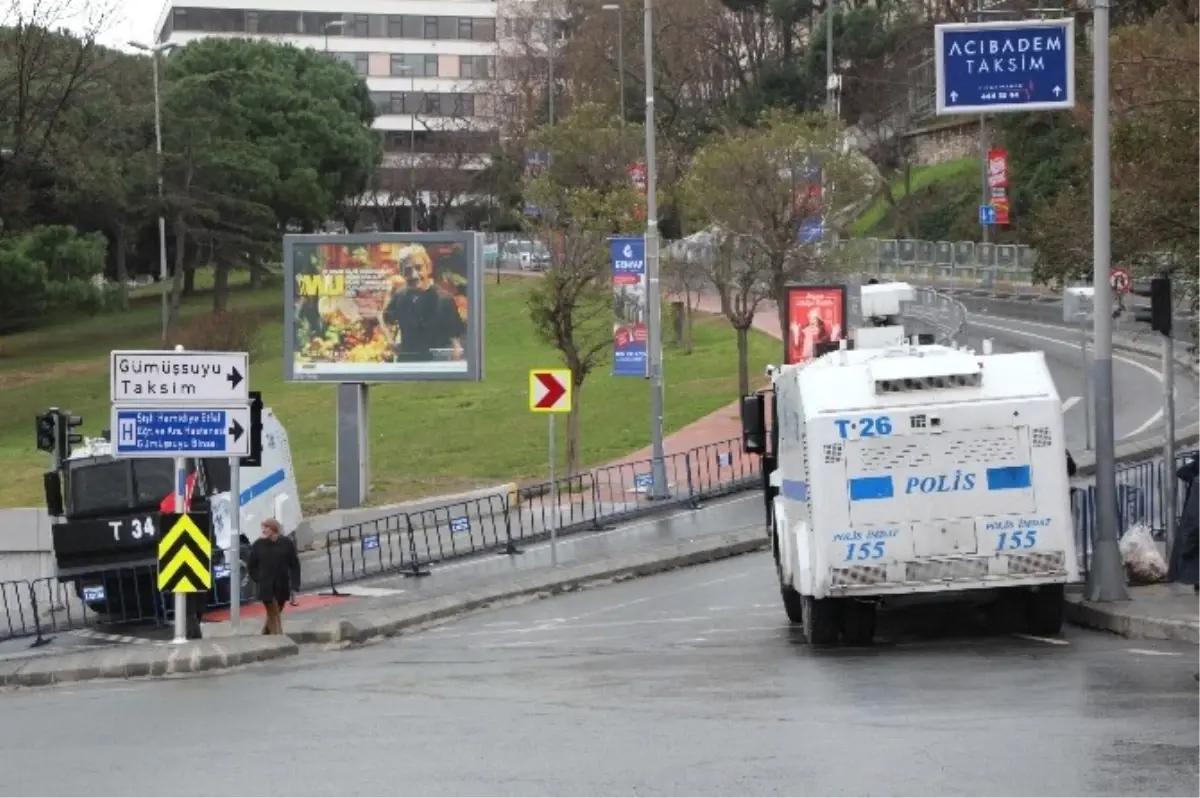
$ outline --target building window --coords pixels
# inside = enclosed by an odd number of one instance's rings
[[[473,20],[472,30],[472,34],[471,38],[475,41],[494,42],[496,38],[495,20],[488,18],[478,18]]]
[[[257,11],[246,11],[246,32],[256,34],[259,32],[259,19]]]
[[[457,39],[470,40],[472,37],[472,19],[468,18],[460,18],[458,21]]]
[[[404,17],[399,15],[392,15],[388,16],[387,33],[388,38],[404,38],[403,27],[404,21]]]
[[[494,75],[494,58],[487,56],[461,56],[459,76],[463,78],[476,79],[491,79]]]
[[[402,54],[392,54],[391,59],[391,75],[396,76],[431,77],[438,77],[438,59],[436,55]]]
[[[437,93],[425,93],[422,98],[421,109],[421,113],[428,116],[437,116],[441,115],[441,95]]]
[[[353,15],[351,24],[347,26],[346,34],[361,38],[368,38],[370,34],[370,20],[368,15]]]
[[[391,109],[393,102],[393,95],[386,92],[371,92],[370,97],[376,109],[379,114],[385,114],[394,113]]]
[[[424,67],[423,74],[427,77],[436,77],[439,75],[438,56],[431,54],[423,55]]]
[[[390,96],[390,114],[403,114],[407,112],[406,110],[405,93],[392,93]]]
[[[354,56],[353,67],[356,73],[361,76],[367,76],[369,73],[369,54],[363,53],[356,53]]]
[[[425,16],[423,23],[423,39],[438,39],[438,17]]]

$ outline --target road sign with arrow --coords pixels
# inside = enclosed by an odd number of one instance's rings
[[[143,403],[156,406],[219,403],[241,404],[249,401],[249,377],[248,354],[243,352],[180,351],[112,351],[110,359],[111,402],[116,403]]]
[[[212,543],[209,535],[210,515],[206,513],[164,514],[161,527],[169,531],[160,539],[158,547],[158,587],[161,592],[188,593],[204,592],[212,588]]]
[[[251,451],[251,412],[248,406],[168,408],[160,407],[154,408],[114,405],[112,412],[112,432],[113,454],[119,457],[196,457],[207,458],[248,456]]]
[[[571,408],[571,372],[567,369],[536,369],[530,371],[529,405],[531,411],[542,413],[562,413],[569,412]]]

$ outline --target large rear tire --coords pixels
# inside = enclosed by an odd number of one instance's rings
[[[1029,633],[1038,636],[1058,636],[1061,632],[1064,620],[1065,596],[1064,584],[1042,585],[1028,593],[1026,603]]]
[[[837,643],[841,624],[841,608],[837,601],[829,599],[816,599],[810,596],[801,596],[801,602],[803,631],[805,638],[810,645],[831,645]]]
[[[804,619],[803,608],[803,597],[794,589],[789,586],[781,585],[780,589],[784,607],[790,622],[794,624],[802,624]]]

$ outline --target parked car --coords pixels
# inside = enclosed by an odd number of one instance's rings
[[[500,255],[500,269],[528,271],[544,271],[550,266],[551,258],[550,253],[544,244],[528,240],[512,240],[503,244]]]

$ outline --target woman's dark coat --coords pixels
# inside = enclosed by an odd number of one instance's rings
[[[290,598],[293,587],[299,588],[300,565],[295,544],[290,538],[280,535],[273,540],[263,537],[254,542],[251,548],[247,566],[251,577],[258,586],[259,598],[263,601],[274,601],[282,605]]]
[[[1183,484],[1176,487],[1184,492],[1183,508],[1176,530],[1176,542],[1172,552],[1171,572],[1173,581],[1191,585],[1200,584],[1200,514],[1198,506],[1200,499],[1200,487],[1197,483],[1197,477],[1200,473],[1200,458],[1194,458],[1177,470],[1177,477]]]

